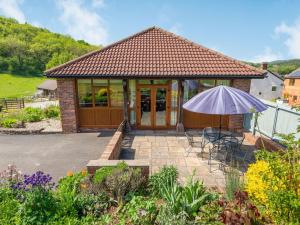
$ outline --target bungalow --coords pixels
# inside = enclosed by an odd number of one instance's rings
[[[284,83],[283,95],[283,99],[285,99],[287,100],[289,105],[294,106],[299,106],[300,104],[300,68],[296,69],[296,70],[285,76]]]
[[[199,92],[218,85],[228,85],[249,92],[251,79],[264,78],[264,71],[253,67],[197,44],[157,27],[152,27],[98,50],[46,71],[45,75],[49,78],[56,78],[61,111],[62,128],[64,132],[76,132],[87,129],[116,128],[124,119],[128,128],[133,127],[137,129],[173,129],[215,127],[219,127],[219,116],[198,114],[183,110],[181,105]],[[243,115],[223,116],[222,127],[233,129],[243,129]]]

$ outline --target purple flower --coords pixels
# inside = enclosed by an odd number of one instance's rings
[[[24,175],[24,179],[23,182],[19,182],[13,185],[14,190],[15,189],[22,190],[29,190],[36,187],[42,188],[46,190],[52,189],[56,183],[52,182],[52,178],[49,174],[45,174],[41,171],[37,171],[37,172],[31,175]]]

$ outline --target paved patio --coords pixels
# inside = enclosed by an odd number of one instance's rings
[[[213,187],[224,188],[225,184],[225,179],[223,171],[219,170],[219,161],[212,161],[212,172],[209,171],[207,156],[204,155],[204,159],[202,160],[198,153],[199,149],[194,148],[192,152],[187,155],[184,150],[188,147],[188,140],[182,133],[181,135],[173,131],[142,131],[138,130],[132,132],[125,137],[123,143],[123,147],[120,158],[123,159],[149,159],[151,164],[151,173],[154,173],[165,165],[173,165],[177,167],[179,172],[179,179],[181,182],[185,182],[187,178],[193,174],[195,178],[201,179],[207,187]],[[193,132],[199,132],[198,130]]]

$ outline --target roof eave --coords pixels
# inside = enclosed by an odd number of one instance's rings
[[[264,74],[247,75],[237,74],[233,75],[215,74],[213,75],[209,74],[205,75],[201,74],[201,75],[197,74],[189,75],[147,75],[123,74],[118,75],[100,74],[83,74],[85,75],[79,74],[64,74],[56,75],[44,74],[46,77],[51,78],[66,78],[64,79],[73,78],[81,78],[85,79],[89,78],[110,79],[167,79],[165,78],[174,79],[210,79],[214,78],[227,79],[264,79],[267,73],[262,73]]]

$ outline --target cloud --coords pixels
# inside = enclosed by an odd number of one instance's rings
[[[104,7],[105,5],[104,0],[92,0],[92,6],[95,7]]]
[[[56,2],[61,10],[62,8],[62,14],[59,19],[66,28],[66,32],[72,36],[76,39],[82,39],[92,44],[98,45],[107,43],[107,30],[104,24],[102,17],[95,11],[95,7],[93,5],[90,7],[86,7],[81,0],[61,0]],[[95,1],[99,3],[101,1]]]
[[[179,35],[181,34],[181,29],[182,27],[180,23],[176,23],[172,25],[168,30],[173,33]]]
[[[257,63],[266,62],[268,62],[281,59],[282,57],[281,53],[277,52],[273,52],[273,50],[268,46],[266,47],[265,47],[263,52],[262,53],[257,55],[251,59],[249,61]]]
[[[1,14],[7,17],[13,18],[17,20],[21,23],[25,23],[26,19],[25,20],[25,16],[22,11],[20,7],[20,6],[23,2],[23,0],[0,0],[0,14]]]
[[[288,37],[286,38],[285,42],[284,42],[288,49],[289,53],[292,57],[299,58],[300,58],[300,18],[297,20],[296,20],[294,24],[290,26],[283,22],[278,26],[275,28],[275,32],[277,35],[284,34]]]

